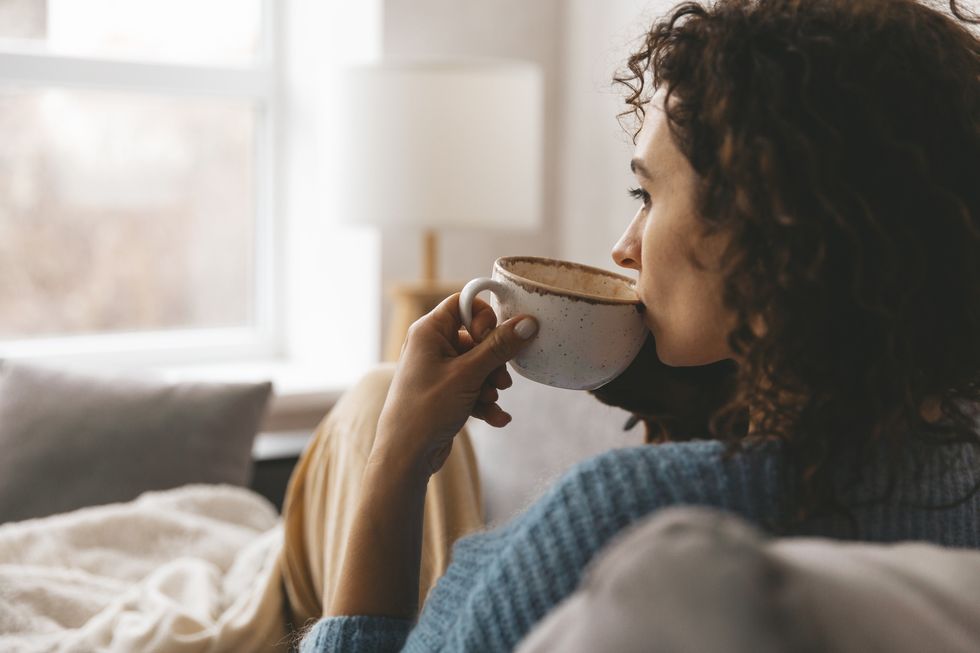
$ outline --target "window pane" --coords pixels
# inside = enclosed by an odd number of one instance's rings
[[[27,45],[62,54],[104,57],[117,57],[208,64],[250,64],[257,56],[260,41],[261,0],[0,0],[0,39],[15,39],[21,46]]]
[[[114,92],[32,88],[0,90],[0,225],[0,339],[106,332],[252,325],[253,321],[255,212],[253,169],[257,109],[249,102],[179,97],[160,97]]]

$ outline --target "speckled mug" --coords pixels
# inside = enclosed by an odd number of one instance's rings
[[[467,329],[471,331],[473,299],[483,290],[492,292],[491,305],[500,323],[518,314],[530,314],[538,320],[539,330],[534,340],[510,363],[513,369],[528,379],[555,387],[578,390],[593,390],[611,381],[623,372],[636,357],[648,335],[642,316],[642,307],[635,292],[635,282],[628,277],[585,265],[540,257],[501,257],[494,262],[491,278],[475,278],[463,288],[460,299],[461,316]]]

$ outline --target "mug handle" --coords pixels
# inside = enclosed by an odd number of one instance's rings
[[[490,278],[483,277],[472,280],[465,285],[461,292],[459,303],[461,318],[466,329],[472,336],[472,321],[473,317],[472,308],[473,301],[480,292],[487,290],[497,295],[499,298],[505,295],[508,289],[504,284]]]

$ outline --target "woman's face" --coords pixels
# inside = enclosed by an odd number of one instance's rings
[[[726,242],[724,235],[702,238],[696,216],[694,198],[696,175],[687,160],[673,142],[661,105],[652,101],[648,106],[631,165],[637,181],[641,205],[626,231],[612,251],[612,257],[618,265],[638,271],[637,292],[646,309],[645,320],[655,339],[658,356],[663,363],[673,366],[692,366],[712,363],[732,356],[726,337],[734,323],[734,314],[724,309],[722,303],[722,276],[718,270],[718,260]],[[696,269],[687,258],[692,249],[706,270]]]

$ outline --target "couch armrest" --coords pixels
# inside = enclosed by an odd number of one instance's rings
[[[659,512],[618,535],[590,564],[578,589],[538,624],[518,647],[518,653],[649,650],[650,642],[659,642],[664,650],[697,653],[775,653],[779,651],[811,651],[916,653],[920,651],[975,652],[980,637],[980,551],[947,548],[919,542],[888,545],[844,542],[812,538],[768,539],[741,519],[718,511],[701,508],[671,508]]]

